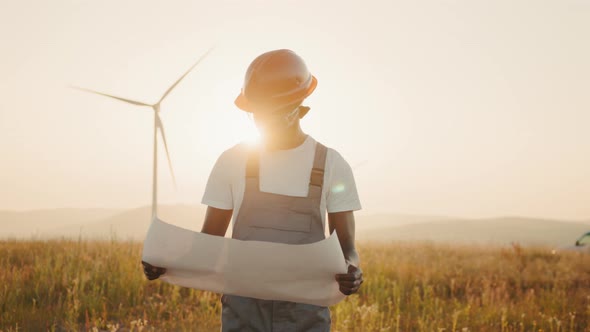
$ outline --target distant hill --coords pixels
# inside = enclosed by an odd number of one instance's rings
[[[0,237],[4,238],[9,237],[30,237],[45,232],[58,226],[68,226],[85,225],[95,222],[99,222],[126,210],[123,209],[92,208],[58,208],[54,209],[41,209],[21,211],[4,210],[0,210]]]
[[[571,245],[584,233],[590,230],[590,223],[576,222],[568,222],[546,219],[515,217],[501,217],[503,218],[448,220],[411,224],[361,231],[357,235],[357,240],[386,241],[427,241],[453,243],[475,243],[508,244],[516,242],[522,245],[543,245],[556,246]]]
[[[26,211],[16,211],[4,210],[0,211],[0,238],[19,238],[24,239],[54,237],[76,237],[80,235],[84,237],[110,237],[113,231],[120,238],[132,237],[138,239],[143,238],[148,229],[151,213],[151,205],[130,209],[80,209],[74,208],[42,209]],[[162,219],[183,227],[195,230],[199,229],[205,214],[205,207],[182,205],[161,205],[158,209],[158,215]]]
[[[355,214],[356,226],[356,231],[362,231],[374,229],[379,229],[410,224],[418,224],[432,222],[439,222],[447,220],[463,220],[463,219],[455,217],[423,215],[403,214],[384,213],[376,214],[362,214]]]
[[[42,234],[51,237],[58,237],[60,236],[73,237],[81,236],[87,238],[110,238],[114,235],[120,239],[127,239],[144,240],[151,221],[151,206],[141,207],[124,211],[99,221],[83,225],[57,227]],[[181,204],[176,205],[162,205],[158,207],[158,216],[160,219],[181,227],[197,231],[201,229],[206,210],[206,206],[200,206]]]
[[[356,214],[356,238],[361,241],[428,241],[454,243],[482,243],[505,244],[516,242],[524,245],[541,244],[554,246],[571,245],[579,236],[590,230],[590,222],[553,220],[536,218],[510,217],[479,219],[470,219],[441,216],[398,214]],[[146,206],[130,209],[52,209],[25,211],[0,211],[0,238],[14,237],[26,239],[35,238],[76,237],[110,239],[113,235],[120,239],[143,240],[150,224],[151,206]],[[201,229],[207,206],[180,204],[176,205],[159,205],[158,216],[163,220],[181,227],[197,231]]]
[[[97,210],[93,209],[71,209],[39,210],[20,212],[20,218],[15,218],[10,212],[0,211],[0,217],[16,226],[11,229],[5,228],[0,230],[0,237],[8,237],[29,238],[33,235],[44,237],[73,237],[110,238],[113,234],[122,239],[131,238],[139,240],[144,238],[149,226],[151,211],[151,206],[143,206],[138,208],[126,209]],[[361,214],[356,216],[356,230],[361,231],[416,223],[433,222],[448,220],[443,217],[400,214],[383,214],[365,215]],[[198,205],[180,205],[160,205],[158,209],[158,216],[163,220],[191,230],[200,230],[205,216],[206,206]],[[27,218],[27,222],[22,221]]]

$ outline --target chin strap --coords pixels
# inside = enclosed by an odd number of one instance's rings
[[[311,107],[304,106],[300,106],[298,107],[299,111],[299,115],[301,115],[298,117],[302,118],[309,112],[310,108]]]
[[[295,121],[300,119],[304,117],[308,112],[310,109],[310,107],[304,106],[297,106],[291,113],[287,115],[286,119],[288,122],[287,127],[291,127],[295,122]]]

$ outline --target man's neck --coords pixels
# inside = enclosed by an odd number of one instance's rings
[[[289,132],[279,136],[264,141],[266,149],[271,150],[286,150],[295,148],[301,145],[306,140],[307,136],[302,130],[300,126],[297,126],[293,132]]]

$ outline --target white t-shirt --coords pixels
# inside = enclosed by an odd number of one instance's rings
[[[269,151],[263,150],[260,155],[259,170],[260,191],[292,196],[306,197],[308,193],[310,176],[315,154],[316,141],[309,134],[302,144],[292,149]],[[234,225],[243,199],[245,188],[245,174],[248,151],[252,148],[246,143],[240,143],[223,152],[217,160],[210,174],[201,203],[220,209],[233,210],[232,225]],[[325,230],[325,213],[360,210],[361,206],[351,167],[338,152],[328,147],[325,169],[320,210]]]

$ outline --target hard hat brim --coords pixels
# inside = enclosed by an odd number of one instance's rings
[[[252,113],[256,110],[256,105],[252,103],[248,100],[244,94],[242,90],[235,100],[234,103],[237,107],[244,111]],[[286,101],[280,105],[276,105],[277,108],[288,105],[299,100],[303,100],[313,93],[317,86],[317,81],[316,77],[312,75],[310,85],[302,97],[298,97],[295,99]]]

